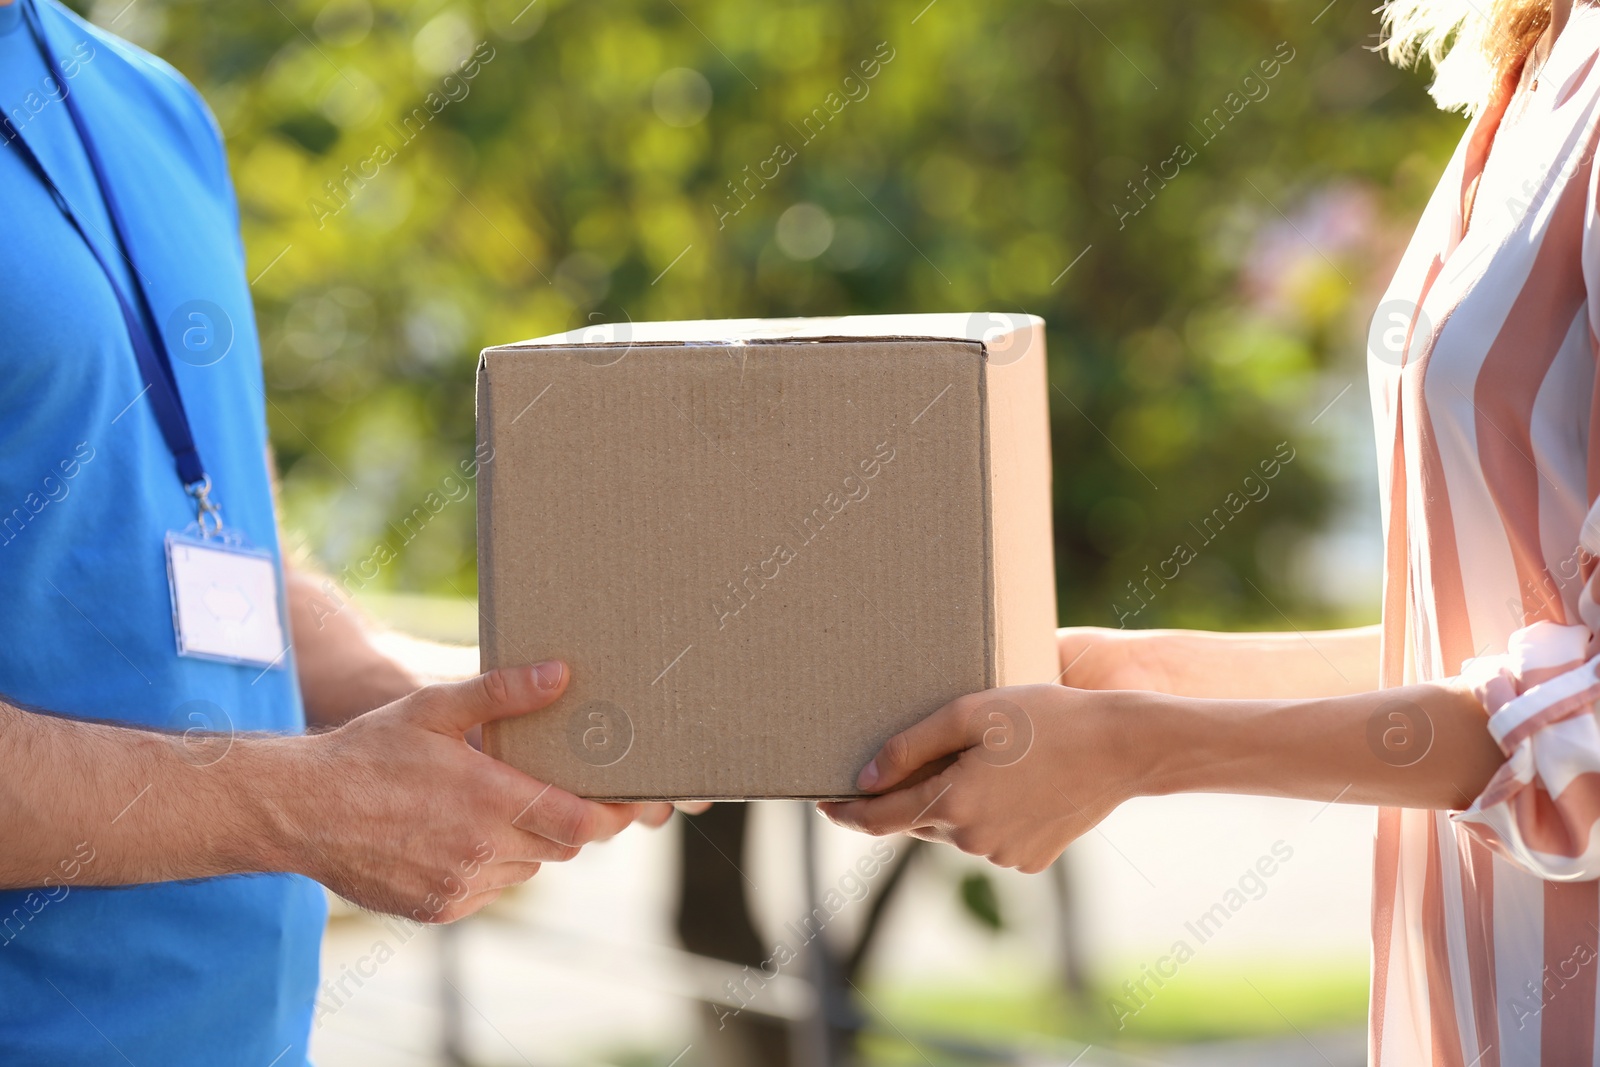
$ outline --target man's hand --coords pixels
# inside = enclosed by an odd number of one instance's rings
[[[302,843],[293,849],[293,867],[361,906],[426,922],[450,922],[488,905],[505,889],[533,877],[542,862],[572,859],[583,845],[612,837],[638,817],[657,825],[671,815],[670,805],[597,804],[529,777],[471,748],[464,737],[475,725],[542,710],[565,690],[569,673],[560,662],[498,670],[461,682],[431,686],[357,718],[332,732],[306,739],[317,786],[305,794],[290,827]]]
[[[469,747],[463,736],[479,723],[537,711],[553,703],[567,686],[567,668],[551,661],[416,690],[326,733],[303,736],[140,729],[18,709],[0,701],[0,812],[6,822],[6,848],[0,851],[0,888],[15,888],[131,885],[257,872],[292,872],[311,876],[359,904],[428,922],[445,922],[476,911],[506,887],[531,878],[542,861],[571,859],[584,844],[612,836],[635,819],[658,826],[673,813],[671,804],[599,805],[533,779]]]
[[[860,775],[858,787],[881,795],[866,799],[818,805],[829,818],[847,828],[878,836],[901,832],[927,840],[944,842],[999,865],[1035,873],[1048,867],[1072,841],[1094,827],[1135,790],[1115,712],[1108,706],[1127,694],[1097,694],[1055,685],[1033,685],[998,689],[959,698],[887,742]]]

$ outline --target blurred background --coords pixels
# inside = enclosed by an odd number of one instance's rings
[[[474,363],[481,347],[608,321],[982,309],[1043,315],[1049,326],[1060,616],[1064,624],[1297,629],[1375,621],[1380,553],[1364,354],[1371,311],[1464,122],[1433,110],[1420,79],[1375,57],[1377,15],[1350,0],[914,0],[741,3],[734,0],[102,0],[78,10],[174,63],[209,100],[228,143],[254,288],[288,541],[355,588],[367,612],[400,630],[470,645],[475,639],[474,502],[455,499],[410,539],[393,525],[472,453]],[[1371,811],[1239,798],[1192,797],[1129,804],[1043,877],[997,876],[955,854],[892,842],[896,859],[827,931],[827,966],[799,965],[758,989],[749,975],[816,893],[835,886],[870,845],[789,804],[739,806],[595,848],[460,928],[416,931],[343,910],[331,922],[314,1050],[321,1064],[800,1064],[848,1030],[864,1063],[1361,1063]],[[1156,597],[1133,591],[1266,458],[1294,458]],[[1242,881],[1263,855],[1278,857],[1273,877]],[[382,545],[393,562],[356,576]],[[1195,925],[1221,901],[1227,921]]]

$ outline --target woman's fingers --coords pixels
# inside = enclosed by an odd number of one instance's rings
[[[910,787],[878,796],[844,802],[826,802],[818,805],[826,816],[841,826],[876,836],[936,827],[950,823],[949,801],[955,783],[947,774],[940,774]]]
[[[973,742],[969,734],[969,722],[974,697],[963,697],[946,705],[906,730],[890,738],[860,773],[857,782],[858,788],[873,792],[882,792],[901,784],[920,768],[931,761],[962,751]]]

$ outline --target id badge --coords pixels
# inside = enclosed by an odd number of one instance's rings
[[[178,654],[266,668],[281,667],[289,647],[279,608],[279,585],[275,561],[271,553],[213,537],[207,538],[186,532],[169,532],[166,537],[166,550]]]

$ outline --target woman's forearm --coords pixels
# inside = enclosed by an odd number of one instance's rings
[[[1067,628],[1058,632],[1063,684],[1093,689],[1138,689],[1190,697],[1244,699],[1295,699],[1355,694],[1373,690],[1378,683],[1379,627],[1371,626],[1343,630],[1278,633],[1221,633],[1187,630],[1121,630],[1094,628]]]
[[[1131,797],[1189,792],[1233,793],[1436,810],[1463,810],[1477,798],[1506,759],[1487,728],[1488,714],[1473,691],[1459,683],[1440,683],[1314,699],[1207,699],[1129,690],[1096,691],[1045,684],[998,689],[959,698],[885,743],[864,769],[857,785],[874,796],[823,807],[828,816],[851,829],[874,834],[902,832],[946,842],[1002,865],[1032,872],[1045,869],[1063,849]]]
[[[1487,714],[1471,690],[1459,685],[1427,684],[1312,700],[1210,700],[1149,694],[1106,694],[1126,702],[1124,752],[1142,795],[1188,792],[1237,793],[1428,809],[1462,809],[1478,796],[1506,757],[1487,730]]]

